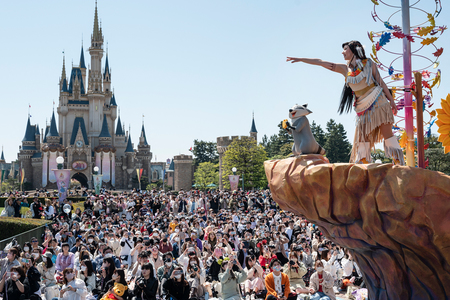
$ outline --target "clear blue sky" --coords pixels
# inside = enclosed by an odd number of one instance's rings
[[[323,1],[289,0],[278,1],[256,0],[209,0],[137,1],[99,0],[98,7],[105,40],[109,45],[109,62],[112,69],[112,81],[123,122],[131,128],[133,142],[137,145],[142,119],[144,113],[147,138],[159,162],[181,153],[187,154],[195,139],[215,141],[217,136],[248,135],[254,110],[259,142],[264,134],[271,135],[278,131],[277,124],[288,116],[288,110],[292,105],[308,103],[313,113],[309,118],[324,127],[331,117],[344,124],[349,140],[353,141],[355,113],[340,116],[336,113],[343,83],[343,77],[319,67],[286,63],[286,56],[316,57],[335,62],[343,62],[341,44],[352,39],[360,40],[370,52],[371,44],[367,36],[368,31],[381,31],[385,27],[379,22],[374,22],[371,16],[373,5],[370,0]],[[93,26],[95,0],[71,1],[3,1],[0,10],[0,30],[3,43],[0,49],[0,79],[1,91],[0,144],[4,145],[5,157],[8,162],[15,159],[25,131],[29,102],[31,106],[32,124],[38,123],[42,129],[51,115],[53,101],[58,102],[58,84],[62,66],[62,50],[66,55],[66,68],[69,73],[72,62],[78,66],[82,36],[84,40],[84,48],[88,49]],[[437,44],[445,49],[440,59],[443,78],[440,89],[435,89],[435,107],[440,105],[440,99],[450,92],[450,31],[445,31]],[[450,4],[444,3],[443,11],[435,23],[442,26],[450,17]],[[424,0],[420,6],[434,12],[434,1]],[[380,6],[379,15],[393,13],[393,9]],[[86,51],[86,64],[91,59]],[[418,59],[414,64],[423,65]],[[392,23],[400,23],[394,18]]]

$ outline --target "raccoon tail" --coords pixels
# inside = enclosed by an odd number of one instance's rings
[[[319,147],[317,153],[317,154],[324,155],[326,154],[325,148],[324,150],[319,144]]]

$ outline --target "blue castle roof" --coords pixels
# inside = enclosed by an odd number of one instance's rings
[[[131,140],[131,134],[129,134],[128,138],[127,147],[125,151],[125,153],[134,152],[134,151]]]
[[[84,57],[83,45],[81,49],[80,62],[80,68],[84,68],[86,69]]]
[[[101,132],[99,136],[100,137],[107,137],[111,138],[111,136],[109,132],[106,116],[104,113],[103,118],[103,122]]]
[[[81,94],[85,94],[85,92],[84,83],[82,78],[81,69],[78,67],[73,67],[71,73],[68,91],[70,93],[74,92],[73,91],[73,87],[75,80],[77,77],[80,84],[80,86]]]
[[[110,105],[113,106],[117,106],[116,99],[115,98],[115,94],[113,94],[111,100],[110,101]]]
[[[123,131],[122,125],[121,122],[120,117],[119,115],[118,119],[115,135],[120,136],[121,136],[125,135]]]
[[[85,145],[89,145],[84,119],[83,117],[76,117],[74,121],[74,124],[71,136],[70,144],[73,145],[75,142],[76,137],[79,129],[81,129],[81,131]]]
[[[36,126],[32,126],[30,122],[30,117],[28,117],[27,125],[25,135],[22,141],[35,141],[35,136]]]
[[[57,129],[55,115],[53,110],[51,121],[50,128],[48,133],[47,136],[52,137],[59,137],[59,134]]]

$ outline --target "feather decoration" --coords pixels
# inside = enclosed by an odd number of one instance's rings
[[[441,72],[439,69],[435,77],[431,86],[432,89],[435,86],[439,87],[440,86]]]
[[[394,70],[394,69],[391,65],[388,70],[389,75],[391,76],[393,74]]]
[[[435,42],[438,38],[436,37],[431,37],[433,38],[428,38],[424,39],[421,43],[423,45],[429,45]]]
[[[391,33],[386,32],[384,33],[383,33],[380,39],[379,43],[380,47],[382,47],[388,43],[390,41],[391,37]]]
[[[443,52],[443,48],[442,47],[440,48],[435,52],[433,54],[434,56],[439,57]]]
[[[406,35],[400,31],[395,31],[394,33],[393,31],[393,36],[400,39],[404,38]]]
[[[369,32],[368,33],[369,38],[372,43],[374,42],[373,39],[373,32],[371,31]]]

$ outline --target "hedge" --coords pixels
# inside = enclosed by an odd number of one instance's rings
[[[67,199],[73,201],[73,203],[74,203],[87,200],[86,199],[86,197],[67,197]],[[7,197],[0,197],[0,207],[4,207],[4,202],[9,198]],[[45,199],[51,199],[55,197],[39,197],[40,202],[43,204],[45,204]],[[28,202],[30,205],[33,201],[34,197],[28,197]]]
[[[22,218],[4,217],[0,217],[0,229],[1,227],[0,236],[0,241],[8,238],[22,233],[33,229],[40,226],[51,223],[51,221],[47,220],[40,219]]]

